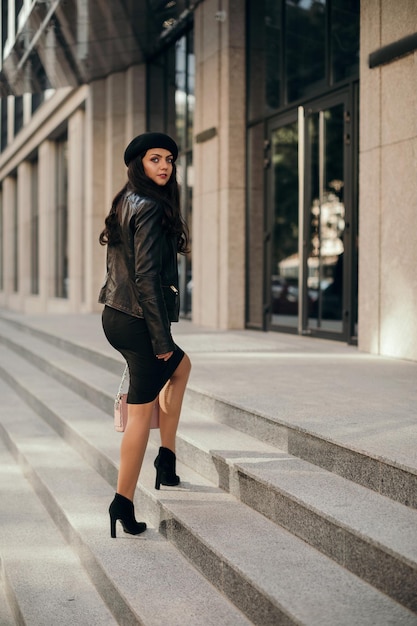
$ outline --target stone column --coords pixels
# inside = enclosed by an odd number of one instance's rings
[[[86,104],[86,139],[85,162],[85,238],[86,243],[85,250],[85,302],[87,311],[101,310],[101,306],[97,304],[98,293],[105,276],[105,248],[99,245],[98,238],[104,224],[104,217],[108,211],[106,192],[106,133],[106,85],[104,79],[91,83]]]
[[[360,217],[359,298],[359,349],[389,356],[417,360],[417,248],[416,243],[417,221],[417,107],[416,52],[392,60],[388,63],[372,69],[368,65],[368,55],[383,46],[396,42],[417,31],[417,4],[412,0],[394,4],[385,0],[371,0],[361,5],[361,20],[360,193],[359,213]]]
[[[245,323],[245,105],[244,97],[245,55],[244,11],[237,8],[232,1],[223,3],[220,12],[218,1],[207,0],[197,8],[195,16],[196,100],[194,165],[195,179],[193,202],[193,321],[198,324],[220,328],[243,328]]]

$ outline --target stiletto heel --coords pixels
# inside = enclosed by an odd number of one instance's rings
[[[116,492],[114,499],[110,505],[109,509],[110,521],[110,530],[111,538],[116,538],[116,522],[120,521],[122,525],[124,532],[134,535],[144,532],[147,528],[146,523],[136,521],[134,513],[134,506],[132,501],[125,497],[117,493]]]
[[[167,486],[175,486],[180,483],[180,479],[178,475],[176,475],[176,454],[169,449],[164,447],[159,447],[159,453],[154,462],[154,466],[156,469],[156,474],[155,489],[159,490],[161,484]]]

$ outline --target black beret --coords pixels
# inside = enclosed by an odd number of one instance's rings
[[[148,150],[154,148],[163,148],[171,152],[175,161],[178,155],[178,146],[172,138],[163,133],[146,132],[136,137],[130,142],[125,151],[124,156],[124,161],[127,167],[131,161]]]

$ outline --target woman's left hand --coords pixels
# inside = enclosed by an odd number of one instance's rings
[[[161,360],[167,361],[173,355],[173,351],[170,351],[170,352],[162,354],[156,355],[157,358]]]

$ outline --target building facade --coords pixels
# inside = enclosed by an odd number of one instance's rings
[[[371,353],[417,360],[417,178],[416,174],[417,146],[417,7],[413,0],[337,0],[245,0],[187,2],[72,0],[2,0],[2,64],[0,76],[0,307],[25,312],[92,312],[100,310],[97,297],[105,272],[105,250],[98,245],[98,235],[115,193],[124,183],[123,150],[132,137],[148,129],[169,132],[180,145],[179,169],[183,212],[192,230],[192,253],[180,261],[182,314],[200,325],[224,329],[256,328],[343,340]]]

